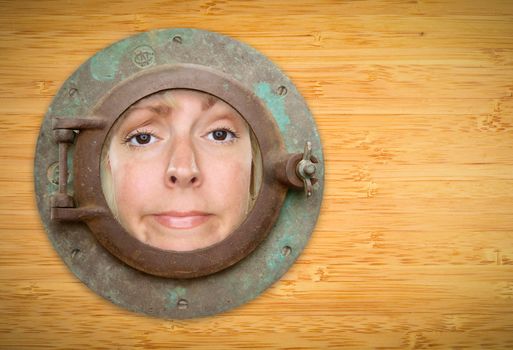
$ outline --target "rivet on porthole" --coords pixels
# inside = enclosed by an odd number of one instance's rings
[[[314,120],[304,100],[292,82],[265,56],[245,44],[212,32],[182,28],[155,31],[134,36],[103,49],[80,66],[64,83],[52,102],[43,122],[36,149],[35,184],[39,211],[53,246],[75,275],[97,294],[126,309],[162,318],[189,318],[212,315],[246,303],[275,282],[289,269],[306,245],[317,221],[322,201],[324,172],[321,142]]]

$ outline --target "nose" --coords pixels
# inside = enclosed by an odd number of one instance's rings
[[[167,169],[165,183],[170,187],[180,187],[184,188],[189,187],[197,187],[200,185],[201,181],[200,171],[197,163],[194,146],[190,140],[184,138],[182,139],[175,140],[171,146],[168,168]]]

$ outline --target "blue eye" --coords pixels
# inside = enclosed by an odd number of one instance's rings
[[[212,131],[207,134],[207,138],[210,140],[218,142],[225,142],[232,141],[237,138],[237,136],[234,132],[224,128],[220,129],[217,129]]]
[[[142,146],[146,145],[151,144],[157,141],[157,138],[153,135],[149,133],[143,132],[130,136],[127,138],[127,142],[131,145],[136,146]]]

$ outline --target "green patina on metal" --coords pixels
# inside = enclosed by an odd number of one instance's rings
[[[73,144],[70,148],[69,146],[67,161],[68,175],[68,184],[67,189],[68,187],[68,192],[72,197],[74,194],[74,189],[73,184],[74,180],[73,165],[73,160],[74,150],[75,148]]]
[[[90,73],[93,78],[98,81],[110,81],[115,79],[122,59],[126,55],[126,51],[132,42],[126,39],[108,47],[94,55],[91,59],[90,64]]]
[[[298,202],[303,202],[302,194],[298,192],[289,192],[283,205],[280,212],[280,216],[276,225],[276,234],[273,251],[275,252],[267,262],[267,265],[269,269],[279,274],[283,266],[284,262],[291,259],[295,260],[306,241],[303,241],[301,235],[298,235],[299,229],[303,224],[300,219],[311,214],[308,212],[298,212]]]
[[[57,162],[54,162],[48,170],[47,173],[46,189],[47,193],[54,193],[58,191],[58,186],[59,172],[60,170]],[[67,161],[68,173],[68,183],[67,188],[68,192],[72,197],[74,192],[73,183],[73,155],[74,147],[72,146],[68,151]]]
[[[323,158],[319,134],[306,104],[293,85],[275,65],[257,51],[247,45],[215,33],[187,28],[173,28],[153,31],[125,39],[106,48],[95,55],[78,69],[64,84],[49,109],[42,127],[38,145],[35,163],[35,177],[37,200],[44,225],[55,248],[74,274],[98,294],[125,308],[157,317],[181,319],[211,315],[231,309],[255,298],[280,278],[290,267],[306,245],[319,214],[322,198],[324,174],[322,167],[319,168],[319,183],[314,185],[315,194],[307,200],[302,191],[288,193],[275,226],[266,238],[254,252],[233,266],[216,274],[188,281],[160,278],[142,273],[129,267],[108,253],[94,238],[83,223],[75,223],[70,228],[49,220],[49,197],[58,190],[58,186],[51,182],[47,173],[48,167],[58,161],[58,146],[50,137],[52,133],[52,116],[84,117],[113,86],[130,78],[146,67],[137,67],[133,62],[134,50],[142,45],[155,52],[155,65],[168,65],[182,63],[201,65],[222,71],[254,93],[263,103],[272,115],[282,135],[286,150],[291,153],[301,152],[305,141],[312,141],[314,148],[313,154],[322,162]],[[285,84],[289,92],[281,96],[274,89]],[[182,298],[188,301],[187,307],[180,309],[177,305]],[[68,168],[72,171],[73,148],[68,157]],[[72,192],[74,179],[71,173],[68,191]],[[230,90],[230,85],[226,84],[219,87],[225,91]],[[283,248],[290,247],[290,251]]]
[[[167,301],[168,299],[168,307],[175,307],[177,303],[179,300],[184,298],[187,293],[187,289],[184,288],[180,286],[177,286],[168,292]]]
[[[266,82],[260,82],[255,85],[254,90],[257,96],[261,98],[265,103],[271,112],[277,123],[280,130],[283,134],[287,132],[287,129],[290,124],[290,118],[286,111],[284,100],[284,96],[280,96],[274,93],[270,84]]]
[[[179,29],[163,29],[150,32],[149,36],[152,43],[158,46],[167,45],[171,42],[183,45],[191,45],[192,41],[192,37],[195,31],[191,29],[187,28],[181,28]]]

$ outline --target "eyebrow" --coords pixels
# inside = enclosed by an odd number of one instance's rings
[[[166,105],[158,105],[156,106],[146,106],[140,107],[136,106],[132,106],[128,109],[129,115],[132,111],[139,110],[149,110],[155,114],[160,115],[167,115],[171,109],[172,108]]]
[[[219,100],[219,99],[213,96],[207,96],[205,100],[205,101],[202,102],[202,111],[206,111],[212,108]]]
[[[169,114],[170,110],[172,110],[171,106],[160,104],[156,106],[130,106],[125,113],[128,117],[133,111],[140,110],[148,110],[155,114],[159,116],[165,116]],[[209,110],[221,100],[214,96],[208,95],[201,103],[201,111],[204,112]]]

